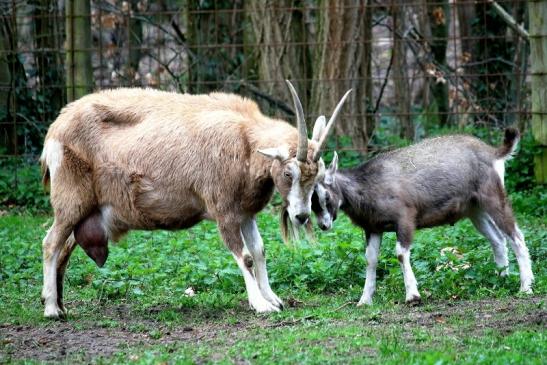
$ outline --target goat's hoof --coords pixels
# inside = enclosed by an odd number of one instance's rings
[[[502,269],[502,270],[498,272],[498,275],[501,277],[507,277],[508,275],[508,269]]]
[[[44,317],[50,319],[55,320],[59,320],[66,319],[66,312],[65,312],[58,307],[56,306],[46,306],[44,313]]]
[[[411,296],[406,298],[405,302],[407,305],[414,306],[421,304],[421,298],[419,294],[415,294]]]
[[[277,299],[273,302],[274,306],[278,307],[281,311],[282,310],[285,308],[283,301],[278,298],[275,298]]]
[[[251,307],[258,313],[265,313],[278,312],[282,309],[280,307],[275,305],[263,298],[261,299],[263,300],[257,300],[252,303],[250,303]]]
[[[520,293],[527,295],[529,295],[533,294],[533,291],[531,287],[529,286],[525,287],[521,287],[520,289]]]
[[[371,306],[372,304],[372,299],[370,298],[361,298],[357,304],[356,306],[358,307],[367,306]]]
[[[284,309],[284,304],[282,300],[274,293],[273,292],[269,295],[264,295],[265,299],[275,306],[282,310]]]

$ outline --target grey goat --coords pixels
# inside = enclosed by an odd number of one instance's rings
[[[319,227],[324,230],[330,229],[339,208],[345,212],[353,222],[364,230],[367,243],[366,253],[367,261],[366,280],[363,293],[358,305],[371,304],[376,285],[376,270],[382,234],[386,232],[395,232],[397,237],[396,252],[403,273],[407,302],[420,301],[416,279],[410,264],[410,249],[415,229],[451,224],[468,217],[479,232],[491,242],[497,266],[502,269],[501,275],[507,275],[508,258],[505,236],[509,238],[517,259],[520,271],[521,292],[530,293],[534,278],[528,250],[522,233],[515,221],[504,187],[504,163],[515,150],[519,140],[519,131],[508,127],[505,131],[504,143],[497,149],[471,136],[456,135],[427,139],[417,144],[382,154],[355,168],[338,170],[338,159],[336,154],[326,173],[324,181],[317,184],[312,199],[312,209],[316,215]]]

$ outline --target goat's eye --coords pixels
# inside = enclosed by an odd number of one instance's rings
[[[285,171],[284,173],[284,177],[288,179],[292,178],[292,176],[290,172],[289,171]]]
[[[326,195],[325,197],[325,201],[328,203],[329,203],[331,199],[330,200],[330,195]]]

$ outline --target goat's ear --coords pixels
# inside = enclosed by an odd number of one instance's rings
[[[276,159],[282,161],[287,160],[289,157],[289,153],[287,149],[283,147],[278,147],[274,148],[269,148],[256,150],[260,153],[266,157],[272,159]]]
[[[317,119],[314,125],[312,136],[312,140],[318,142],[319,142],[320,139],[324,131],[326,124],[326,119],[324,115],[320,115]]]
[[[335,181],[335,176],[338,169],[338,156],[336,152],[337,151],[334,151],[333,158],[330,164],[327,172],[325,176],[325,183],[328,185],[332,185]]]

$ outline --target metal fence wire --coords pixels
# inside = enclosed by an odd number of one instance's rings
[[[117,87],[148,87],[180,92],[203,93],[214,91],[235,92],[256,100],[264,113],[293,121],[292,105],[284,80],[289,79],[297,86],[309,124],[320,114],[328,114],[346,89],[353,88],[354,92],[337,127],[333,148],[365,153],[389,142],[390,137],[418,140],[431,128],[477,126],[500,127],[516,124],[522,128],[529,118],[530,105],[529,46],[526,33],[528,16],[527,1],[425,0],[394,1],[336,0],[199,0],[128,1],[112,0],[0,0],[0,169],[4,183],[17,184],[20,166],[35,162],[48,127],[66,103],[92,91]]]

